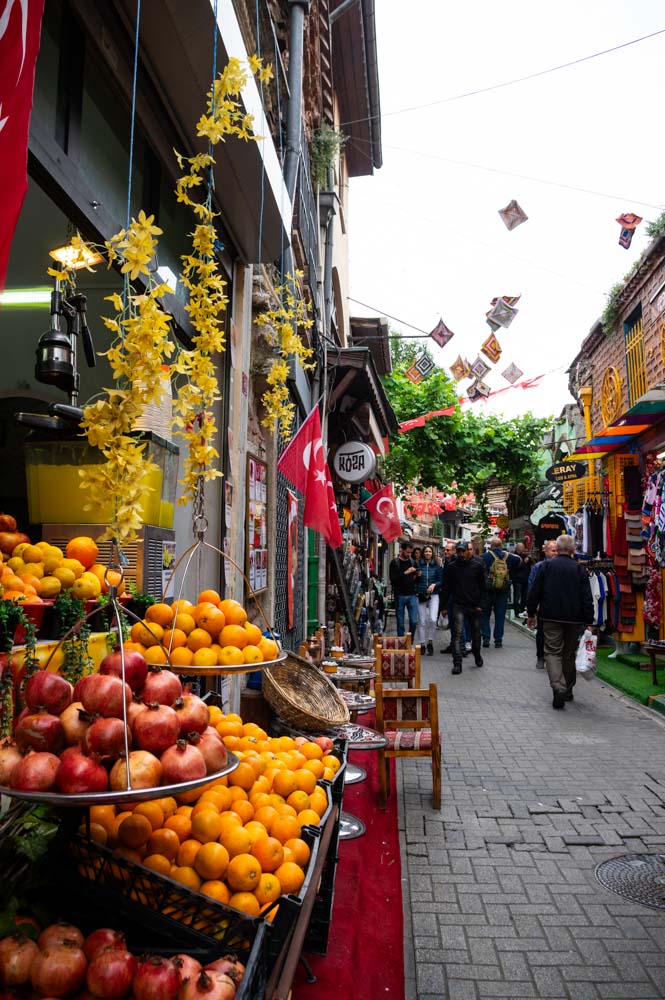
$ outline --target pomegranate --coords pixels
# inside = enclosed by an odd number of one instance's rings
[[[299,749],[304,743],[308,742],[308,738],[303,736],[299,736],[294,739],[294,745],[295,749]]]
[[[191,732],[203,733],[209,725],[210,717],[210,712],[208,707],[202,699],[195,695],[186,694],[176,700],[174,704],[180,723],[180,736],[187,737]]]
[[[145,750],[130,751],[129,760],[129,776],[132,789],[151,788],[159,785],[162,777],[163,770],[159,759]],[[112,791],[124,791],[128,789],[127,778],[127,762],[123,756],[113,766],[110,773],[110,786]]]
[[[161,755],[160,760],[163,771],[163,784],[177,784],[205,777],[207,772],[205,759],[199,749],[183,740],[178,740],[177,744],[169,748]]]
[[[133,731],[133,724],[138,715],[142,712],[146,710],[147,706],[141,701],[133,699],[128,708],[127,717],[128,724]]]
[[[65,944],[71,944],[81,947],[84,942],[84,936],[78,928],[73,925],[66,922],[59,921],[45,928],[41,933],[37,939],[37,945],[41,949],[56,947]]]
[[[11,988],[27,984],[30,979],[30,970],[33,961],[39,953],[38,945],[23,934],[19,933],[0,940],[0,985]]]
[[[41,997],[55,998],[68,996],[78,991],[85,981],[87,961],[83,950],[75,945],[63,944],[40,950],[33,960],[30,971],[30,979],[34,990]]]
[[[106,770],[99,762],[97,758],[86,756],[81,752],[68,755],[65,759],[61,760],[55,776],[56,786],[59,792],[66,794],[78,794],[107,791],[109,780]]]
[[[237,988],[242,981],[245,971],[245,967],[237,958],[236,954],[230,954],[214,961],[205,967],[206,972],[214,971],[222,973],[228,976],[232,979]]]
[[[85,734],[82,743],[82,749],[85,754],[97,755],[104,760],[114,761],[125,752],[125,734],[127,731],[127,738],[128,748],[132,747],[132,736],[131,731],[127,730],[121,718],[106,718],[100,717],[93,722]]]
[[[143,688],[146,678],[148,667],[146,660],[138,650],[123,650],[124,658],[125,680],[135,693]],[[99,670],[100,674],[122,677],[122,661],[120,649],[116,648],[113,652],[109,653],[101,662]]]
[[[14,768],[23,758],[17,747],[13,744],[9,744],[0,748],[0,786],[9,786],[11,774]]]
[[[219,772],[222,768],[226,766],[228,758],[226,748],[221,738],[214,728],[208,727],[202,735],[194,733],[190,735],[190,742],[199,749],[204,758],[206,765],[206,773],[210,775]]]
[[[85,710],[94,715],[121,718],[131,702],[132,696],[131,688],[117,676],[94,674],[84,679],[86,682],[81,691],[80,698]]]
[[[137,1000],[176,1000],[181,984],[181,977],[179,969],[172,960],[154,956],[146,956],[137,964],[133,985],[133,997]]]
[[[59,718],[46,712],[46,709],[24,716],[16,726],[15,739],[20,750],[24,751],[28,750],[45,751],[51,753],[57,753],[65,746],[65,735],[63,726]]]
[[[201,970],[201,965],[197,960],[190,956],[185,954],[177,954],[172,960],[175,966],[178,968],[182,984],[197,976]]]
[[[157,665],[150,665],[144,687],[142,697],[143,701],[147,704],[154,702],[170,706],[182,695],[182,684],[176,674]]]
[[[73,701],[81,701],[81,696],[82,692],[87,685],[87,683],[92,675],[86,675],[78,680],[74,687],[73,696]]]
[[[329,737],[325,736],[319,736],[314,738],[312,742],[316,743],[322,750],[324,754],[330,753],[334,748],[334,743]]]
[[[236,987],[232,979],[227,975],[214,971],[209,973],[202,969],[196,979],[190,979],[182,985],[179,996],[179,1000],[233,1000],[236,992]]]
[[[55,786],[55,776],[60,764],[59,758],[53,754],[46,752],[30,752],[17,764],[12,771],[10,779],[10,786],[15,789],[25,791],[50,791]]]
[[[62,724],[65,736],[65,741],[68,746],[74,746],[81,743],[92,722],[92,717],[84,711],[82,703],[74,701],[61,714],[59,718]]]
[[[94,958],[97,953],[103,949],[110,948],[116,950],[126,950],[126,943],[124,935],[121,933],[109,928],[101,928],[89,934],[85,941],[83,947],[84,951],[89,962]]]
[[[177,712],[167,705],[154,702],[148,705],[146,710],[137,716],[133,725],[133,733],[137,747],[159,755],[174,744],[180,736],[180,722]]]
[[[15,518],[11,515],[3,513],[0,513],[0,531],[12,533],[17,531],[17,523]]]
[[[33,711],[43,708],[57,716],[72,703],[73,697],[73,687],[65,678],[58,674],[43,670],[39,670],[30,676],[26,684],[24,694],[26,706]]]
[[[103,1000],[119,1000],[130,992],[136,967],[136,959],[127,951],[106,948],[96,953],[90,964],[87,971],[86,981],[88,990]]]

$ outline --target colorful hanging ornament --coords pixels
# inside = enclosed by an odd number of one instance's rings
[[[430,375],[436,366],[426,353],[422,353],[404,374],[415,384],[419,384],[420,381]]]
[[[429,335],[440,347],[444,347],[452,338],[455,334],[446,325],[441,318],[435,328],[431,331]]]
[[[506,303],[511,306],[515,306],[521,298],[521,294],[516,296],[502,296],[493,298],[490,303],[493,308],[499,301],[507,302]]]
[[[511,231],[526,221],[528,217],[516,200],[512,199],[506,207],[498,211],[507,229]]]
[[[481,379],[490,371],[490,366],[486,364],[479,355],[470,366],[470,371],[473,376],[475,376],[476,380]]]
[[[500,374],[512,385],[524,374],[513,362]]]
[[[484,342],[481,347],[481,352],[489,359],[492,364],[496,364],[500,358],[502,351],[502,349],[494,333],[492,333]]]
[[[481,398],[487,398],[491,392],[490,386],[481,379],[475,379],[467,391],[469,401],[474,402]]]
[[[459,355],[458,356],[450,368],[450,371],[456,381],[462,380],[470,375],[470,367],[468,362]]]
[[[415,361],[409,368],[405,370],[404,374],[414,385],[418,385],[422,380],[422,375],[418,369]]]
[[[492,309],[485,314],[486,318],[486,321],[492,332],[494,333],[500,329],[500,324],[499,324],[491,318]]]
[[[630,247],[634,232],[637,227],[643,220],[641,217],[632,213],[624,213],[615,220],[622,226],[619,241],[619,245],[626,249]]]
[[[504,328],[509,327],[519,310],[504,299],[500,298],[496,303],[487,316],[488,322],[491,320],[495,323]]]

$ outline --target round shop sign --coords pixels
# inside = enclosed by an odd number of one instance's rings
[[[499,515],[496,520],[496,524],[499,529],[504,530],[509,527],[509,518],[505,515]]]
[[[361,442],[346,442],[337,449],[333,462],[335,472],[341,480],[351,483],[357,483],[373,477],[376,469],[376,457],[369,445]]]

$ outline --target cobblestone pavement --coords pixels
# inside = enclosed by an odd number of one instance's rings
[[[593,872],[599,861],[627,853],[665,851],[665,727],[659,718],[598,681],[577,681],[575,700],[562,711],[553,711],[546,675],[535,668],[535,643],[515,628],[507,627],[503,648],[483,650],[485,666],[480,670],[466,657],[462,676],[451,676],[451,656],[438,654],[450,633],[439,631],[435,657],[423,659],[423,685],[437,681],[443,742],[442,810],[432,811],[430,762],[404,759],[399,763],[400,824],[405,902],[405,967],[407,1000],[484,1000],[488,998],[571,998],[575,1000],[639,1000],[665,996],[665,911],[632,903],[598,885]]]

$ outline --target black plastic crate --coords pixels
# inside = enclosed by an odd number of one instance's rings
[[[317,954],[323,955],[327,954],[328,940],[331,926],[337,865],[339,860],[338,856],[340,817],[338,812],[324,862],[320,880],[312,910],[308,930],[304,944],[304,950]]]

